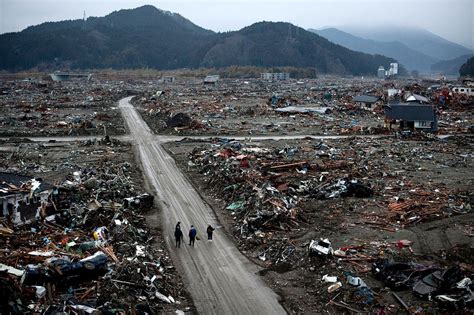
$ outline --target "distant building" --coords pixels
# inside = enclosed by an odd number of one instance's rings
[[[472,77],[464,77],[462,80],[463,85],[471,87],[474,87],[474,78]]]
[[[50,76],[53,81],[59,81],[78,80],[85,80],[90,81],[92,77],[92,74],[82,73],[63,73],[58,72],[54,73],[51,73]]]
[[[171,76],[163,76],[160,81],[163,83],[171,83],[175,82],[175,77]]]
[[[389,77],[393,77],[398,75],[398,63],[390,63],[390,66],[388,70],[384,70],[386,69],[382,66],[379,66],[377,74],[378,78],[383,79]]]
[[[398,63],[390,63],[389,75],[393,76],[398,75]]]
[[[378,97],[367,95],[358,95],[353,98],[353,101],[361,107],[362,109],[371,110],[375,107],[377,102],[379,99]]]
[[[431,132],[436,132],[438,129],[438,124],[436,112],[433,106],[410,103],[390,103],[384,107],[385,121],[389,123],[391,130],[392,124],[399,124],[399,129],[404,129],[419,130]]]
[[[276,81],[289,80],[290,78],[290,74],[288,73],[263,73],[261,74],[261,78],[262,80],[271,81]]]
[[[452,92],[457,93],[465,94],[470,96],[474,96],[474,88],[470,87],[458,86],[451,88]]]
[[[383,66],[379,66],[378,70],[377,75],[379,79],[385,79],[385,70]]]
[[[209,75],[204,78],[204,84],[216,84],[219,80],[219,75]]]

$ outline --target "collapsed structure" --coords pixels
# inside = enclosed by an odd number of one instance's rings
[[[53,191],[57,194],[57,190],[51,185],[42,181],[30,177],[12,173],[0,172],[0,203],[2,207],[1,217],[6,218],[15,225],[31,223],[34,219],[39,217],[46,212],[47,207],[52,207],[51,203]]]

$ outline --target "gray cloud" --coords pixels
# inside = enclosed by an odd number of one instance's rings
[[[132,8],[146,4],[151,4],[161,9],[177,12],[200,26],[217,31],[236,30],[259,21],[286,21],[305,28],[319,28],[327,26],[345,26],[349,25],[364,26],[394,25],[415,26],[426,29],[447,39],[474,48],[474,1],[470,0],[355,0],[214,0],[172,0],[156,1],[120,0],[0,0],[0,33],[19,31],[28,26],[50,21],[82,18],[84,10],[88,16],[102,16],[116,10]]]

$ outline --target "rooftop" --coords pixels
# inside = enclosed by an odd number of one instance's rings
[[[423,96],[416,94],[412,94],[406,98],[406,101],[409,102],[429,103],[430,103],[429,99]]]
[[[391,119],[398,119],[408,121],[435,121],[435,113],[434,108],[430,105],[425,105],[409,103],[392,103],[384,106],[384,110],[385,116]]]
[[[354,97],[353,96],[353,101],[356,102],[370,103],[374,103],[378,101],[378,97],[367,95],[359,95]]]

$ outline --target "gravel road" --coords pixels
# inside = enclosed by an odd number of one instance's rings
[[[184,272],[184,278],[199,313],[204,314],[282,314],[286,313],[278,301],[278,297],[261,279],[256,273],[259,269],[239,252],[230,239],[220,228],[214,232],[214,242],[208,243],[205,231],[208,224],[217,225],[217,219],[211,208],[204,202],[190,183],[180,171],[172,158],[162,147],[160,142],[130,103],[131,97],[120,100],[119,105],[130,132],[130,136],[137,147],[144,172],[154,189],[162,210],[162,225],[165,235],[169,235],[167,242],[172,252],[173,258],[177,258]],[[175,249],[173,237],[174,228],[177,221],[181,221],[185,239],[180,249]],[[196,241],[196,247],[190,247],[187,243],[187,232],[191,224],[196,227],[201,240]]]

